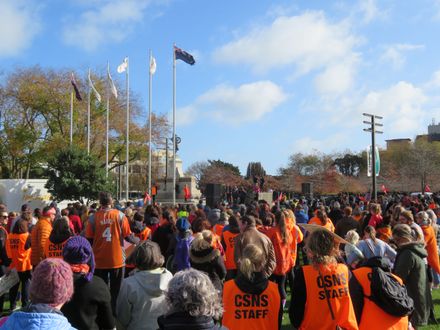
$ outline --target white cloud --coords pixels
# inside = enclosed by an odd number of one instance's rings
[[[357,59],[354,55],[352,60],[348,59],[344,62],[340,63],[336,63],[327,67],[324,71],[317,76],[315,80],[315,86],[318,92],[322,94],[341,94],[349,90],[353,85],[354,74],[356,70]]]
[[[69,20],[66,24],[63,31],[64,42],[69,45],[80,47],[88,51],[93,51],[98,49],[104,44],[115,42],[120,42],[129,36],[134,29],[136,24],[141,22],[144,18],[144,12],[151,2],[151,0],[107,0],[93,3],[93,8],[82,13],[79,18],[76,17]]]
[[[394,69],[398,69],[402,68],[406,61],[406,56],[405,58],[404,52],[416,50],[420,50],[424,49],[424,45],[404,44],[395,44],[387,47],[381,57],[381,61],[386,62],[390,62]]]
[[[2,0],[0,3],[0,11],[1,15],[0,24],[0,57],[9,57],[18,55],[23,51],[30,46],[34,38],[41,31],[40,20],[38,14],[38,9],[34,6],[32,1],[10,0]]]
[[[194,103],[186,107],[179,109],[177,113],[179,124],[187,124],[201,117],[212,118],[217,121],[235,125],[247,122],[258,120],[275,109],[279,105],[286,100],[287,96],[279,86],[270,81],[259,81],[254,83],[244,84],[236,88],[228,85],[219,85],[206,92],[197,98]]]
[[[359,10],[363,16],[363,21],[364,23],[368,23],[381,16],[381,13],[378,8],[376,4],[375,0],[360,0],[359,5]]]
[[[311,153],[317,151],[328,153],[335,149],[335,150],[339,148],[346,143],[346,134],[337,133],[332,135],[324,137],[321,139],[312,138],[307,136],[294,141],[294,143],[290,146],[293,152]]]
[[[368,93],[360,105],[359,111],[383,116],[387,132],[394,133],[415,133],[423,126],[426,115],[422,108],[427,102],[429,98],[422,89],[417,87],[410,83],[401,81],[396,84],[383,91]]]
[[[263,26],[254,29],[247,34],[215,50],[213,57],[216,62],[223,63],[240,64],[249,65],[255,72],[264,73],[271,69],[280,68],[290,65],[296,66],[297,74],[306,74],[313,70],[324,69],[351,58],[355,55],[353,49],[360,41],[350,30],[350,25],[345,21],[334,23],[328,21],[323,12],[309,11],[297,16],[284,16],[276,18],[270,26]]]

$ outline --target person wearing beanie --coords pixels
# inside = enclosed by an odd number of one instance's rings
[[[30,287],[30,304],[22,309],[11,314],[11,315],[0,320],[0,327],[3,329],[12,329],[41,330],[46,329],[67,330],[74,329],[64,315],[60,311],[61,307],[72,297],[73,291],[73,283],[72,272],[69,265],[61,259],[49,258],[40,262],[33,272]]]
[[[191,267],[189,253],[190,246],[193,240],[193,237],[191,229],[191,225],[187,218],[183,217],[178,219],[176,223],[177,232],[173,240],[171,241],[169,249],[170,253],[174,256],[169,258],[170,262],[167,263],[167,267],[173,274],[177,272]]]
[[[124,329],[131,330],[156,330],[158,327],[157,319],[163,312],[166,308],[165,295],[169,283],[173,276],[168,270],[163,267],[164,262],[164,258],[157,243],[148,240],[140,243],[130,255],[126,261],[137,266],[136,271],[122,282],[121,289],[117,300],[116,311],[117,317]]]
[[[209,230],[205,230],[200,233],[197,233],[190,247],[190,259],[192,268],[205,272],[210,278],[214,286],[221,295],[223,284],[222,282],[225,278],[226,274],[226,269],[223,258],[221,255],[220,251],[213,246],[214,240],[214,234]]]
[[[220,217],[218,221],[212,228],[213,234],[214,232],[217,236],[221,237],[224,227],[228,225],[228,220],[230,216],[226,211],[222,211],[224,212],[221,212]]]
[[[67,240],[62,252],[62,257],[70,266],[73,272],[74,292],[72,299],[63,306],[61,310],[74,327],[78,329],[88,329],[92,330],[105,329],[113,329],[115,326],[115,321],[112,313],[110,292],[108,287],[100,277],[93,275],[95,265],[93,251],[91,246],[87,239],[80,236],[74,236]]]

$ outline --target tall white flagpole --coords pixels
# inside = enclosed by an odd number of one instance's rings
[[[151,197],[151,181],[152,163],[151,165],[152,158],[151,154],[152,150],[152,140],[151,142],[152,136],[152,73],[151,69],[152,59],[152,51],[150,50],[149,72],[149,141],[148,172],[148,192]],[[151,204],[151,200],[149,200],[149,204]]]
[[[107,73],[107,85],[106,92],[107,96],[106,109],[106,178],[108,178],[108,170],[109,152],[109,107],[110,91],[109,84],[110,86],[109,75],[110,68],[109,66],[109,62],[108,60]]]
[[[91,95],[90,74],[90,70],[89,68],[88,76],[89,84],[88,95],[88,99],[87,118],[87,153],[90,154],[90,129],[91,131],[90,124],[90,115],[91,99]]]
[[[129,58],[127,57],[126,79],[126,107],[127,105],[126,114],[126,201],[130,200],[129,199],[129,117],[129,65]]]
[[[74,92],[72,89],[71,93],[70,106],[70,146],[72,146],[73,140],[73,108],[74,96]]]
[[[173,192],[173,207],[176,203],[176,62],[175,49],[175,45],[174,43],[173,50],[173,138],[172,136],[173,142],[173,184],[172,188]]]

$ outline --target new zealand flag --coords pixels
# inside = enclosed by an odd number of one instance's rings
[[[195,64],[195,60],[193,56],[185,51],[179,48],[174,46],[174,48],[175,56],[176,60],[181,60],[187,63],[188,64],[193,65]]]

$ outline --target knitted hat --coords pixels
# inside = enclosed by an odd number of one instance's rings
[[[33,272],[30,287],[30,300],[34,303],[40,303],[47,304],[54,307],[58,305],[63,304],[70,300],[73,294],[73,280],[72,271],[69,265],[59,258],[48,258],[39,263]]]
[[[69,238],[65,245],[63,249],[63,257],[66,262],[70,264],[86,264],[90,266],[89,273],[83,277],[88,281],[92,279],[95,268],[94,256],[92,248],[88,240],[81,236],[74,236]]]
[[[191,225],[187,219],[188,218],[182,217],[177,220],[176,227],[180,232],[184,232],[190,229]]]

